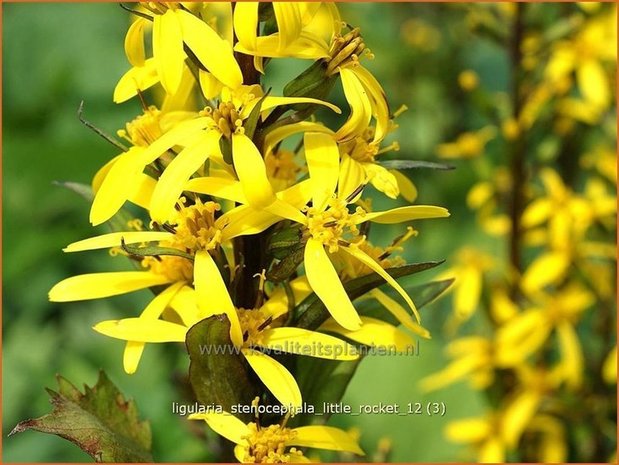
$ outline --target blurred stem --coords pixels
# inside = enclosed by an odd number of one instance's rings
[[[521,250],[521,217],[524,207],[524,196],[526,145],[526,138],[523,131],[513,142],[511,146],[510,165],[512,177],[512,188],[510,206],[511,227],[509,245],[509,256],[512,272],[518,276],[522,273]],[[522,56],[522,43],[524,35],[524,17],[525,3],[514,3],[515,10],[510,45],[510,58],[512,74],[512,88],[511,92],[514,121],[519,121],[523,102],[523,71],[521,66]],[[512,298],[516,298],[519,293],[518,279],[514,279],[511,294]]]

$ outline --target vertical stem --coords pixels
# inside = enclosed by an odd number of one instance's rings
[[[512,187],[510,207],[511,228],[509,244],[509,258],[512,271],[518,275],[522,272],[521,253],[521,224],[520,220],[524,207],[524,189],[525,177],[526,141],[525,134],[521,132],[511,146],[510,166],[512,177]],[[515,121],[519,121],[522,105],[523,72],[521,66],[522,57],[521,46],[524,34],[524,3],[514,3],[515,15],[512,30],[510,48],[510,56],[512,80],[512,87],[511,91],[512,99],[513,117]],[[516,297],[519,291],[516,279],[512,289],[512,298]]]

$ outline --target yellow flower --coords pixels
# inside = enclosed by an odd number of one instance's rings
[[[482,155],[485,149],[485,145],[495,136],[497,130],[492,126],[487,126],[475,132],[467,132],[460,134],[454,142],[440,144],[437,149],[437,153],[439,157],[452,159],[457,158],[462,158],[466,159],[478,157]]]
[[[590,104],[600,109],[606,109],[611,102],[611,89],[608,74],[604,67],[605,62],[614,62],[616,58],[616,28],[617,8],[614,4],[606,13],[588,19],[572,40],[559,41],[554,44],[552,54],[545,71],[546,78],[553,83],[575,72],[580,92]]]
[[[279,326],[278,319],[289,311],[285,290],[277,289],[261,307],[253,309],[235,308],[215,264],[208,253],[198,252],[195,262],[200,274],[195,276],[195,290],[188,288],[167,301],[180,317],[180,322],[161,319],[151,313],[147,319],[143,317],[104,321],[94,326],[95,330],[110,337],[139,343],[184,342],[187,332],[194,324],[212,315],[225,314],[231,323],[230,337],[238,353],[242,354],[263,383],[284,406],[300,407],[302,400],[299,388],[291,373],[273,358],[259,350],[261,348],[278,352],[305,355],[333,360],[354,360],[359,357],[354,347],[332,336],[300,328]],[[297,302],[304,299],[312,291],[302,276],[290,283]]]
[[[115,91],[115,101],[119,103],[135,95],[138,90],[144,90],[159,81],[168,94],[174,94],[179,88],[185,67],[185,61],[188,57],[184,49],[185,45],[191,52],[192,56],[218,80],[228,87],[237,88],[243,83],[243,77],[239,66],[234,57],[231,43],[223,38],[208,24],[197,15],[181,7],[181,3],[171,2],[145,2],[141,5],[147,10],[146,15],[152,18],[152,41],[153,59],[145,59],[144,34],[148,19],[138,18],[129,28],[125,41],[125,49],[130,62],[134,67],[120,79]]]
[[[204,420],[215,432],[236,444],[234,452],[238,461],[242,463],[301,463],[309,461],[297,447],[306,447],[353,453],[359,455],[365,455],[356,440],[348,433],[337,428],[326,426],[305,426],[294,428],[285,427],[285,419],[282,425],[274,424],[267,426],[262,426],[254,422],[246,424],[229,413],[199,413],[190,415],[188,419]]]
[[[383,277],[405,300],[418,318],[417,311],[411,299],[401,287],[376,261],[360,249],[359,244],[364,238],[356,243],[348,242],[348,239],[358,237],[358,225],[368,221],[386,224],[393,224],[417,219],[445,217],[449,215],[445,208],[425,205],[402,207],[382,212],[369,212],[358,206],[354,213],[349,212],[347,205],[360,192],[343,192],[338,186],[338,195],[334,196],[338,182],[340,171],[338,146],[332,137],[323,133],[305,133],[305,154],[309,170],[312,189],[312,206],[291,215],[288,208],[284,209],[274,204],[270,210],[273,214],[302,224],[305,228],[306,241],[304,259],[305,271],[311,286],[337,322],[349,330],[360,329],[361,321],[340,281],[327,252],[333,253],[341,250],[349,254]]]
[[[479,83],[479,76],[474,71],[470,70],[463,70],[458,76],[458,83],[462,89],[468,92],[472,91],[478,87]]]

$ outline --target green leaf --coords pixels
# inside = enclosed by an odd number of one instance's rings
[[[295,326],[312,330],[317,329],[329,316],[329,312],[316,294],[312,293],[297,306],[295,314],[299,315]],[[372,273],[344,283],[344,287],[351,301],[363,295],[369,291],[386,283],[384,279],[376,273]],[[388,273],[395,279],[413,274],[436,267],[445,261],[439,261],[410,264],[389,268],[385,270]]]
[[[194,260],[194,256],[179,249],[156,246],[145,246],[141,247],[136,244],[127,244],[121,239],[121,246],[124,251],[131,255],[139,257],[168,255],[166,256],[178,256],[193,261]]]
[[[232,145],[232,141],[225,137],[221,137],[219,143],[223,158],[226,163],[231,165],[233,164]]]
[[[267,253],[272,257],[280,260],[290,253],[290,250],[296,248],[301,242],[302,235],[298,224],[294,226],[280,229],[274,232],[269,236],[267,244]]]
[[[245,131],[245,135],[251,139],[253,138],[255,131],[259,121],[261,110],[262,105],[265,99],[270,93],[270,88],[253,108],[243,126]]]
[[[326,100],[337,80],[337,75],[327,76],[326,74],[327,64],[322,60],[318,60],[286,85],[283,90],[283,95],[287,97],[309,97],[321,100]],[[303,119],[307,117],[317,108],[317,104],[296,104],[291,107],[300,113],[299,118]]]
[[[249,368],[243,357],[230,340],[230,322],[225,314],[212,316],[201,321],[188,330],[186,338],[186,345],[190,358],[189,379],[197,399],[202,404],[206,406],[220,406],[226,411],[231,412],[231,406],[237,404],[250,405],[252,401],[258,394],[257,384],[251,382]]]
[[[445,164],[425,161],[415,160],[385,160],[383,161],[379,161],[378,164],[386,168],[391,169],[404,170],[425,168],[429,169],[444,170],[452,170],[456,168],[454,166]]]
[[[91,388],[85,385],[85,393],[81,392],[63,377],[57,376],[59,387],[58,393],[47,388],[54,409],[51,413],[37,419],[32,419],[20,422],[11,432],[9,436],[29,429],[57,435],[74,443],[98,462],[152,462],[151,447],[151,430],[148,422],[139,420],[136,406],[133,401],[127,401],[119,390],[101,370],[97,384]]]
[[[304,259],[304,251],[305,249],[303,245],[298,245],[297,247],[288,249],[287,254],[282,260],[272,265],[265,277],[270,281],[275,282],[281,282],[289,279],[303,261]]]

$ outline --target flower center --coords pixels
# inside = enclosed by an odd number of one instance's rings
[[[276,190],[282,190],[294,184],[301,169],[295,160],[294,153],[288,150],[281,149],[277,151],[269,154],[265,158],[265,163],[269,179],[275,182],[276,187],[282,187]]]
[[[187,207],[182,207],[177,213],[175,231],[175,236],[173,240],[173,246],[185,249],[192,252],[199,250],[214,250],[221,242],[222,231],[215,224],[215,212],[220,211],[220,205],[210,201],[203,204],[198,198],[195,204]]]
[[[211,128],[219,130],[223,136],[230,139],[232,134],[241,134],[244,132],[243,121],[238,110],[232,102],[220,102],[217,108],[207,107],[201,112],[201,116],[210,117],[212,121],[210,125]]]
[[[180,282],[182,281],[190,283],[193,279],[193,262],[182,257],[165,255],[167,256],[149,256],[144,258],[141,263],[143,267],[150,269],[153,272],[168,277],[173,282]]]
[[[249,346],[261,345],[263,340],[262,331],[271,327],[272,317],[267,315],[264,312],[258,309],[250,309],[238,308],[237,312],[245,344]]]
[[[328,63],[326,74],[329,76],[337,73],[338,67],[350,66],[354,66],[358,65],[359,59],[363,52],[369,58],[374,58],[369,49],[367,49],[362,37],[361,37],[359,28],[353,28],[350,32],[343,36],[338,36],[333,39],[330,50],[330,57],[326,59]]]
[[[286,443],[294,438],[296,433],[290,429],[277,424],[266,427],[261,427],[253,422],[248,424],[250,434],[247,440],[249,445],[246,451],[246,455],[243,461],[246,463],[286,463],[298,461],[299,457],[303,456],[302,452],[293,448],[286,452]]]
[[[359,232],[356,225],[360,217],[364,216],[365,212],[360,206],[353,214],[349,212],[345,201],[338,199],[331,199],[327,210],[320,210],[314,207],[308,208],[306,214],[308,219],[307,228],[312,238],[321,242],[329,248],[329,252],[336,252],[340,245],[340,241],[346,238],[354,237],[358,236]]]
[[[126,125],[126,129],[117,131],[118,136],[126,140],[135,146],[147,147],[160,137],[162,133],[160,122],[161,111],[154,106],[151,106],[143,112],[145,113],[140,115]]]

